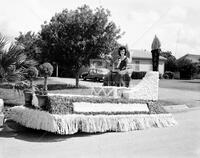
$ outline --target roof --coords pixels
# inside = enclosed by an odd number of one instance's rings
[[[144,50],[131,49],[130,52],[130,58],[143,59],[152,59],[152,55],[150,51]],[[161,56],[158,58],[161,60],[165,60],[167,59]]]
[[[200,62],[200,55],[191,54],[187,54],[185,55],[178,59],[178,60],[187,59],[192,61],[192,63],[195,63]]]

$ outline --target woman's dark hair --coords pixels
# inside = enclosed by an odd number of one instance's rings
[[[121,56],[120,52],[121,50],[125,50],[125,56],[127,54],[127,50],[126,47],[122,46],[120,47],[119,47],[118,51],[118,55]]]

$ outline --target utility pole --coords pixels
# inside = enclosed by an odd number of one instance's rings
[[[173,55],[177,54],[178,46],[178,45],[180,34],[181,29],[179,28],[177,32],[177,37],[175,49],[175,54]]]

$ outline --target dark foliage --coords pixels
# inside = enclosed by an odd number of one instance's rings
[[[39,66],[40,74],[40,75],[44,77],[48,77],[52,75],[53,71],[53,66],[49,63],[45,62],[47,63],[44,63]]]
[[[41,40],[39,34],[35,34],[34,32],[28,31],[29,32],[22,34],[24,33],[20,32],[19,36],[14,39],[16,40],[15,44],[19,46],[23,47],[23,51],[25,55],[29,58],[33,59],[39,62],[41,62]]]
[[[159,54],[167,59],[167,61],[165,63],[165,71],[167,71],[176,72],[177,70],[177,64],[175,56],[172,55],[172,52],[168,51],[164,52],[161,52],[161,54]]]
[[[170,71],[166,71],[163,75],[163,78],[166,79],[174,79],[175,75],[175,73]]]
[[[131,75],[131,78],[134,79],[142,79],[146,74],[147,73],[142,71],[140,72],[133,71]]]
[[[29,67],[36,66],[37,64],[37,62],[31,59],[29,59],[23,51],[23,48],[19,46],[12,43],[10,45],[6,50],[5,48],[8,42],[5,37],[0,34],[0,82],[13,82],[18,81],[24,79],[24,76],[26,71]]]
[[[192,63],[192,61],[187,59],[181,59],[183,60],[179,60],[177,63],[179,72],[180,72],[180,78],[183,79],[192,79],[194,74],[197,72],[197,68],[195,63]]]
[[[64,67],[72,70],[76,77],[76,86],[78,86],[78,81],[79,77],[78,73],[80,68],[84,65],[86,66],[89,65],[89,60],[93,58],[99,58],[102,54],[106,54],[112,52],[116,45],[117,41],[120,37],[120,29],[117,28],[114,22],[108,20],[110,13],[109,11],[102,8],[96,8],[94,11],[85,5],[75,10],[69,10],[65,9],[60,13],[55,14],[52,18],[49,23],[44,23],[40,34],[42,41],[42,55],[44,60],[53,63],[59,63],[59,67]]]
[[[120,103],[129,104],[134,103],[147,104],[148,108],[149,108],[149,112],[111,112],[113,113],[108,112],[104,112],[98,113],[93,112],[83,113],[88,115],[93,114],[104,114],[108,115],[117,114],[152,114],[167,113],[158,102],[154,102],[145,100],[133,100],[110,98],[104,97],[94,98],[83,96],[85,97],[77,96],[64,96],[66,97],[58,96],[49,96],[48,98],[48,102],[45,107],[42,107],[42,110],[48,111],[49,113],[54,114],[70,114],[75,113],[73,109],[73,103],[76,102],[81,102],[100,103],[113,103],[117,104]],[[76,111],[76,114],[80,114],[82,113],[77,113]]]

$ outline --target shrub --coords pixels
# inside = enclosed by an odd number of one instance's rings
[[[180,72],[174,72],[174,79],[180,79]]]
[[[133,103],[140,104],[147,104],[148,108],[149,108],[149,112],[135,112],[135,114],[144,113],[148,113],[152,114],[159,113],[167,113],[160,105],[158,102],[154,102],[149,100],[138,100],[130,99],[118,98],[100,97],[93,97],[93,98],[86,96],[48,96],[48,101],[42,109],[43,110],[47,111],[52,114],[67,114],[78,113],[74,111],[73,103],[76,102],[82,102],[93,103],[95,107],[95,103],[102,103],[121,104],[135,104]],[[113,113],[107,112],[102,112],[98,113],[92,112],[84,113],[85,114],[126,114],[123,112],[111,112]],[[131,112],[127,112],[127,114],[134,114]]]
[[[165,79],[169,79],[169,78],[168,74],[163,74],[163,78]]]
[[[45,62],[47,63],[43,63],[43,64],[39,66],[40,70],[40,72],[41,76],[46,77],[48,77],[52,75],[53,71],[53,66],[49,63]]]
[[[38,71],[36,67],[29,67],[25,72],[24,77],[25,75],[26,80],[18,82],[15,83],[14,88],[20,95],[20,91],[24,91],[34,93],[35,91],[36,89],[37,91],[37,87],[34,83],[33,85],[33,81],[36,77],[37,79],[38,73]]]
[[[64,97],[50,96],[49,96],[45,105],[45,106],[42,107],[42,110],[47,111],[52,114],[69,114],[73,113],[73,103],[68,100],[68,99]]]
[[[75,96],[68,95],[70,96],[48,96],[48,100],[46,104],[42,107],[42,110],[48,111],[49,113],[56,114],[68,114],[73,113],[73,103],[76,102],[80,102],[97,103],[110,103],[121,104],[119,103],[126,104],[136,103],[141,104],[148,104],[146,103],[150,101],[148,100],[137,100],[120,98],[102,97],[97,97],[83,96],[79,96],[73,95]]]
[[[37,62],[31,59],[28,59],[22,47],[18,45],[11,43],[8,47],[8,42],[5,37],[0,34],[0,82],[12,82],[24,80],[25,75],[24,74],[27,68],[37,65]]]
[[[28,80],[32,80],[36,78],[37,78],[38,74],[38,71],[36,67],[31,67],[29,68],[28,68],[25,74],[25,78]]]
[[[42,75],[44,78],[44,84],[43,91],[46,91],[41,93],[46,93],[47,89],[47,77],[51,76],[53,72],[53,66],[49,63],[45,63],[39,66],[40,70],[41,77]]]
[[[146,74],[147,73],[143,71],[139,72],[133,71],[131,75],[131,79],[142,79]]]
[[[187,59],[181,59],[183,60],[178,60],[177,64],[179,72],[180,72],[180,78],[183,79],[192,79],[194,74],[197,72],[197,68],[195,64],[194,63],[193,64],[191,60]]]
[[[166,71],[163,76],[163,78],[168,79],[174,79],[175,73],[170,71]]]

